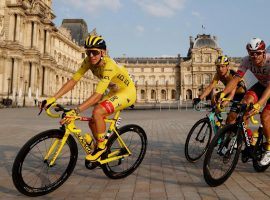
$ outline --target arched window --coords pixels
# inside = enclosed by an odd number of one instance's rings
[[[162,89],[161,92],[161,98],[162,100],[166,100],[166,90]]]
[[[186,99],[190,100],[191,98],[192,100],[192,92],[189,88],[186,92]]]
[[[176,99],[176,90],[172,90],[171,93],[171,99]]]
[[[156,91],[155,90],[151,90],[151,99],[156,99]]]
[[[145,99],[145,90],[141,90],[141,99]]]

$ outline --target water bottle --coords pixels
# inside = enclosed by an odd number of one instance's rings
[[[89,133],[86,133],[84,136],[84,138],[86,142],[92,150],[93,149],[94,149],[95,146],[94,141]]]

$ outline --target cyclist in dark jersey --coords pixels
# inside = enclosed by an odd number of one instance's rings
[[[235,71],[230,69],[229,64],[229,60],[227,56],[219,56],[216,61],[215,63],[217,72],[209,86],[207,86],[207,87],[200,96],[199,98],[194,98],[193,101],[195,105],[197,104],[208,95],[209,95],[216,86],[219,81],[220,81],[226,86],[230,80],[232,80],[236,73]],[[244,96],[246,89],[244,82],[245,81],[240,81],[237,88],[231,91],[227,97],[236,101],[241,101]],[[234,123],[237,116],[236,109],[236,103],[231,106],[230,112],[227,118],[226,123]],[[215,104],[220,94],[221,93],[217,93],[212,100],[212,104]],[[223,106],[228,103],[229,102],[224,102]]]
[[[232,81],[229,82],[220,96],[220,100],[221,102],[223,97],[235,88],[238,83],[242,78],[247,70],[249,70],[255,75],[259,82],[249,89],[244,98],[242,102],[247,104],[254,103],[254,108],[248,115],[250,116],[258,113],[263,105],[266,104],[260,116],[263,127],[263,132],[265,136],[267,141],[266,150],[265,154],[260,162],[261,165],[266,165],[270,163],[270,102],[270,54],[266,52],[266,46],[263,40],[257,38],[253,38],[247,45],[246,47],[249,55],[244,58],[242,63],[237,73],[237,76],[234,77]]]

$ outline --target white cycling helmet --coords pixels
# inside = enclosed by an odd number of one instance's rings
[[[252,38],[250,42],[246,45],[246,48],[248,52],[253,51],[265,51],[266,46],[264,42],[264,41],[259,38]]]

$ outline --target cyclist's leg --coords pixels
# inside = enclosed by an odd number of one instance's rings
[[[94,109],[93,112],[93,119],[95,123],[96,127],[96,133],[94,137],[96,138],[97,144],[97,148],[92,154],[87,156],[86,159],[89,160],[95,160],[99,158],[102,154],[102,153],[106,151],[106,144],[107,140],[105,138],[106,124],[104,120],[105,117],[119,110],[121,110],[131,105],[135,102],[136,98],[136,91],[134,92],[131,91],[126,89],[127,90],[120,90],[113,94],[115,95],[111,94],[103,99]]]
[[[228,115],[226,120],[226,124],[231,124],[235,123],[235,121],[237,117],[237,103],[233,103],[230,109],[230,111]],[[233,99],[234,101],[238,101],[240,102],[244,97],[244,93],[242,94],[236,94]]]
[[[263,157],[260,162],[260,164],[264,166],[264,165],[268,165],[270,162],[270,123],[269,125],[270,117],[270,98],[267,102],[267,103],[261,114],[261,122],[263,126],[263,133],[265,137],[267,142],[265,147],[266,151]]]
[[[266,138],[267,142],[266,150],[270,151],[270,122],[269,124],[270,118],[270,98],[267,102],[267,103],[262,112],[260,118],[261,118],[261,122],[263,126],[263,132]]]

